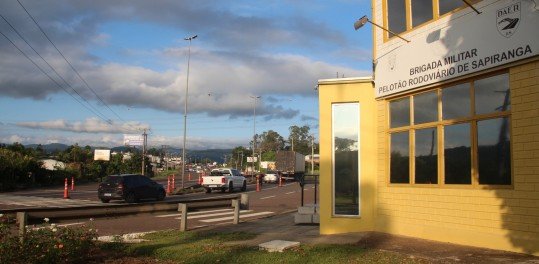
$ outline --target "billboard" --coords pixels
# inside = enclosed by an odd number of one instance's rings
[[[143,135],[129,134],[124,134],[124,145],[129,146],[142,146],[144,142],[144,140]]]
[[[257,157],[247,157],[247,162],[257,162]]]
[[[110,150],[103,150],[95,149],[94,154],[94,160],[110,161]]]

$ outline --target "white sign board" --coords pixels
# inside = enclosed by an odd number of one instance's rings
[[[434,21],[433,29],[420,33],[405,35],[410,40],[409,44],[403,41],[389,53],[379,54],[376,60],[375,81],[376,97],[382,97],[406,91],[427,85],[450,79],[539,55],[539,13],[536,9],[534,1],[515,0],[485,1],[480,2],[475,5],[482,13],[478,14],[468,9],[455,13],[447,23],[436,25]]]
[[[129,134],[124,134],[124,145],[129,146],[142,146],[144,141],[143,135]]]
[[[257,157],[247,157],[247,162],[257,162]]]
[[[110,161],[110,150],[103,150],[95,149],[94,154],[94,160]]]

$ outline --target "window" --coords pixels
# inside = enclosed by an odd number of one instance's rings
[[[423,123],[434,122],[438,120],[438,108],[437,110],[438,101],[437,103],[438,98],[435,90],[434,92],[429,92],[421,94],[414,96],[414,124],[419,124]]]
[[[388,28],[389,30],[398,34],[403,32],[407,30],[406,23],[406,6],[405,1],[399,0],[387,0],[388,24]]]
[[[414,27],[422,24],[433,19],[433,3],[432,1],[424,0],[411,0],[412,26],[413,27]]]
[[[438,0],[439,6],[439,14],[440,16],[450,12],[454,10],[463,6],[464,6],[464,4],[462,0],[457,0],[459,1],[453,0]]]
[[[460,8],[466,7],[465,3],[460,0],[384,0],[386,16],[386,28],[395,33],[399,34],[431,21]],[[390,33],[384,32],[387,39],[393,37]],[[467,0],[472,4],[481,1],[479,0]]]
[[[389,102],[390,116],[389,142],[390,146],[390,157],[389,183],[394,184],[437,185],[511,185],[510,116],[510,104],[509,75],[504,73],[472,80],[467,82],[393,100]],[[413,120],[412,125],[406,120]],[[438,109],[442,111],[438,116]]]
[[[360,194],[359,181],[360,177],[359,172],[359,113],[360,109],[358,103],[340,103],[332,105],[332,130],[333,164],[333,214],[344,216],[360,216]]]

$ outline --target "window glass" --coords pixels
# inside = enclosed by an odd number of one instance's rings
[[[415,130],[415,183],[424,184],[437,184],[437,162],[438,158],[437,153],[437,128],[429,128],[425,129]]]
[[[433,19],[433,8],[432,1],[430,0],[413,0],[411,1],[412,21],[412,26],[414,27]]]
[[[414,124],[418,124],[437,121],[438,119],[437,95],[436,91],[421,94],[414,96]]]
[[[405,1],[401,0],[387,0],[388,24],[388,29],[393,32],[397,34],[401,33],[406,31],[406,12]],[[388,37],[392,37],[391,33]]]
[[[450,125],[444,127],[444,140],[445,184],[471,184],[471,150],[470,127],[470,123],[466,123],[462,124]]]
[[[470,115],[471,102],[470,99],[470,84],[468,83],[461,84],[446,88],[442,90],[442,114],[444,120],[450,119],[466,117]]]
[[[391,153],[390,162],[390,183],[410,183],[409,166],[409,135],[408,131],[404,131],[406,132],[392,133],[390,139],[391,143],[390,149]]]
[[[450,0],[438,0],[439,2],[439,12],[440,16],[463,6],[463,2],[462,1]]]
[[[510,110],[509,78],[508,74],[502,74],[475,81],[474,85],[475,91],[475,108],[476,114],[485,114],[494,112],[505,111]]]
[[[343,103],[332,105],[333,154],[334,204],[334,215],[346,215],[359,216],[359,199],[360,195],[359,182],[359,131],[359,103]]]
[[[409,126],[410,124],[410,106],[409,99],[407,96],[406,98],[400,99],[399,100],[391,101],[389,105],[390,109],[390,126],[391,128],[404,126]]]
[[[509,118],[497,118],[477,122],[478,151],[479,181],[480,184],[491,184],[495,185],[502,184],[511,184],[510,143],[509,129],[510,127]]]

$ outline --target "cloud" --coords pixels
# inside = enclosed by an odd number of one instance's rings
[[[290,50],[305,49],[305,53],[327,52],[329,46],[352,50],[353,45],[340,33],[323,22],[314,22],[300,13],[292,15],[284,13],[271,18],[266,17],[256,5],[247,1],[236,5],[217,3],[213,1],[161,1],[157,3],[145,1],[104,1],[82,1],[44,1],[24,3],[51,38],[100,97],[109,105],[147,108],[170,112],[182,112],[186,79],[186,59],[188,50],[183,41],[182,48],[163,47],[157,50],[120,49],[126,60],[141,58],[170,66],[163,70],[157,70],[151,65],[103,61],[91,53],[89,42],[99,46],[107,46],[112,36],[101,32],[101,26],[114,22],[153,24],[180,30],[188,29],[200,35],[191,48],[191,61],[189,85],[189,111],[195,113],[205,113],[211,116],[249,116],[251,112],[248,96],[256,94],[261,96],[290,95],[310,96],[317,79],[333,78],[336,71],[347,76],[361,76],[369,73],[334,64],[305,55],[297,55],[277,50]],[[0,68],[0,93],[6,97],[43,100],[64,91],[40,72],[7,41],[0,41]],[[8,19],[22,32],[27,32],[26,37],[50,63],[85,99],[96,102],[97,98],[86,88],[31,22],[16,2],[4,3],[4,8],[9,11]],[[49,73],[48,68],[19,39],[16,43]],[[262,101],[258,107],[261,114],[270,113],[273,107]],[[0,24],[0,31],[10,32],[4,22]],[[277,118],[285,118],[296,115],[290,111]],[[70,93],[75,93],[71,88],[63,86]],[[270,8],[280,8],[275,3]],[[242,12],[236,13],[240,4]],[[8,34],[15,40],[15,34]],[[209,90],[213,95],[209,99]]]
[[[123,136],[115,134],[102,134],[98,135],[88,134],[76,134],[72,135],[60,134],[47,134],[27,136],[21,135],[0,135],[0,143],[13,144],[14,142],[18,142],[22,144],[32,144],[37,143],[41,144],[60,143],[69,145],[78,144],[82,146],[87,145],[97,147],[114,147],[123,145]],[[227,149],[245,145],[245,138],[211,138],[187,137],[187,149]],[[177,148],[181,148],[181,142],[183,142],[183,137],[176,137],[156,136],[148,135],[148,147],[161,148],[162,145],[166,145]]]
[[[301,115],[301,121],[318,121],[318,118],[306,115]]]
[[[111,121],[110,123],[101,120],[97,118],[89,118],[82,122],[73,122],[71,123],[62,119],[43,122],[20,122],[15,125],[26,128],[64,131],[82,133],[130,133],[139,132],[145,129],[149,129],[149,125],[136,122],[129,122],[119,123]]]

